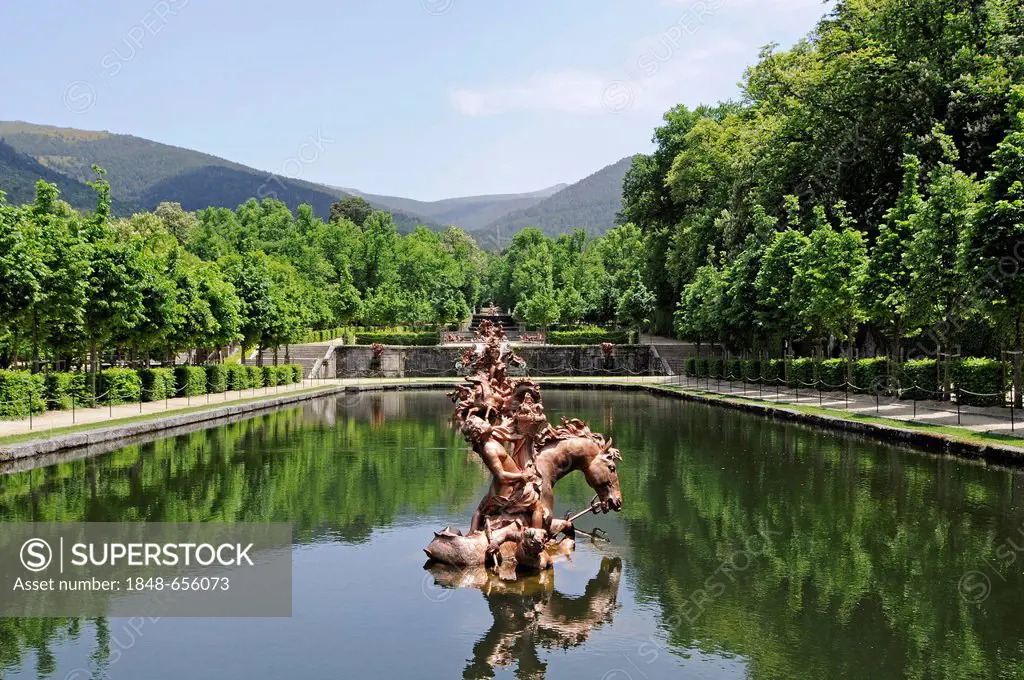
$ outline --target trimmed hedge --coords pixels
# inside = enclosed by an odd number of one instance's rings
[[[266,387],[275,387],[278,383],[278,377],[279,373],[276,366],[271,365],[262,367],[262,385]]]
[[[55,372],[44,375],[44,396],[47,410],[70,410],[74,406],[83,405],[92,399],[83,401],[82,397],[86,391],[85,373],[69,372]]]
[[[251,365],[246,366],[248,378],[248,386],[251,388],[260,388],[265,386],[262,368]]]
[[[954,363],[952,370],[953,381],[957,388],[958,399],[962,404],[974,406],[1005,406],[1005,388],[1003,380],[1004,367],[1002,363],[996,360],[980,358],[967,358]]]
[[[234,391],[239,391],[247,389],[251,387],[248,376],[248,371],[246,366],[238,365],[229,365],[227,368],[227,389]]]
[[[696,376],[700,378],[704,378],[708,377],[709,373],[709,366],[708,359],[704,358],[697,358],[695,362]]]
[[[710,358],[708,361],[708,377],[715,379],[720,379],[724,377],[724,367],[725,363],[723,359],[719,358]]]
[[[594,327],[588,327],[572,330],[548,331],[546,343],[554,345],[598,345],[605,342],[616,344],[629,344],[628,332],[624,330],[611,330]]]
[[[217,394],[224,393],[227,388],[227,367],[221,364],[211,364],[203,366],[206,373],[206,387],[208,392],[212,394]]]
[[[177,396],[182,397],[187,397],[198,396],[206,393],[207,379],[207,375],[205,369],[200,366],[178,366],[174,368],[176,391]]]
[[[741,380],[743,371],[742,365],[742,361],[738,359],[731,359],[725,361],[724,365],[725,377],[732,380],[737,381]]]
[[[689,377],[697,377],[697,357],[690,357],[685,360],[684,367],[684,374]]]
[[[97,398],[100,403],[117,405],[119,404],[138,403],[140,399],[142,390],[142,381],[137,370],[125,368],[111,368],[97,374]]]
[[[176,383],[175,372],[173,368],[151,368],[137,371],[141,380],[142,394],[142,400],[146,402],[160,401],[175,396],[176,392]]]
[[[742,362],[742,373],[744,380],[748,383],[759,383],[761,379],[761,360],[751,359],[753,360],[746,360]]]
[[[888,367],[888,361],[885,357],[855,360],[852,370],[852,383],[856,386],[854,392],[874,394],[879,390],[886,394],[885,387],[887,383]]]
[[[785,361],[781,359],[769,359],[771,360],[762,361],[760,367],[760,372],[761,378],[766,385],[776,385],[779,379],[783,378],[785,373]]]
[[[936,361],[931,359],[917,360],[905,362],[900,368],[900,380],[901,390],[900,397],[904,399],[931,400],[938,399],[938,383],[936,371]]]
[[[388,333],[378,332],[356,333],[355,340],[357,345],[371,345],[377,343],[384,345],[411,346],[429,346],[439,344],[440,338],[438,333],[434,331],[424,331],[420,332],[392,332]]]
[[[32,374],[28,371],[6,370],[0,370],[0,418],[21,418],[28,417],[29,413],[42,413],[46,409],[44,374]]]
[[[821,389],[825,391],[844,391],[845,387],[847,370],[847,361],[844,359],[829,359],[818,362],[818,378],[821,382]]]
[[[817,372],[817,367],[818,361],[811,358],[803,358],[790,361],[788,373],[788,386],[792,388],[809,388],[811,383],[815,383],[818,377]]]
[[[296,383],[301,383],[303,379],[304,373],[304,367],[300,364],[291,364],[292,373],[293,373],[291,382]]]

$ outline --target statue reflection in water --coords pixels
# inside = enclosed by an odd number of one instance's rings
[[[516,665],[516,677],[520,679],[543,679],[546,675],[547,664],[541,660],[539,649],[567,649],[581,645],[588,639],[592,631],[610,622],[616,609],[621,571],[621,559],[617,557],[604,557],[596,576],[590,579],[582,596],[570,597],[554,589],[555,570],[545,570],[535,575],[513,581],[504,580],[491,570],[481,567],[461,569],[436,563],[429,567],[437,586],[448,588],[474,587],[482,591],[493,617],[493,626],[474,644],[472,657],[463,673],[463,679],[493,678],[495,669]]]

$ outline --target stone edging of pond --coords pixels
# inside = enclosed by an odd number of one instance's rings
[[[412,382],[369,385],[338,385],[304,392],[152,419],[0,446],[0,463],[36,457],[58,458],[55,454],[80,450],[80,455],[89,456],[147,440],[191,431],[198,425],[215,421],[233,421],[293,404],[347,392],[395,391],[451,389],[453,382]],[[965,458],[1019,466],[1024,464],[1024,450],[1006,445],[959,440],[949,435],[805,412],[762,402],[734,400],[668,388],[656,384],[597,382],[557,382],[540,379],[538,384],[549,389],[581,390],[638,391],[713,406],[721,406],[776,419],[807,424],[862,435],[875,439]]]
[[[609,384],[592,383],[572,385],[569,389],[607,389],[623,391],[642,391],[661,396],[672,397],[700,404],[730,408],[769,418],[812,425],[825,429],[837,430],[860,435],[884,442],[908,446],[946,455],[1019,467],[1024,465],[1024,449],[1008,445],[961,440],[942,433],[854,420],[820,414],[809,413],[768,403],[715,397],[649,384]]]

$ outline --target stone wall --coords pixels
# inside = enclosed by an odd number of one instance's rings
[[[533,376],[579,375],[588,376],[660,375],[664,373],[663,362],[652,356],[651,347],[644,345],[616,345],[611,356],[606,358],[601,346],[574,346],[526,345],[516,347],[516,352],[526,361],[528,373]],[[340,378],[373,377],[457,377],[456,366],[466,348],[455,346],[409,347],[387,346],[380,359],[374,359],[372,349],[367,346],[341,346],[336,349],[336,376]]]

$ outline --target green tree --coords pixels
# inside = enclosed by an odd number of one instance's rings
[[[343,219],[350,221],[358,226],[363,227],[370,216],[374,213],[374,209],[372,205],[364,199],[360,197],[353,196],[338,201],[331,205],[329,220],[333,222]]]

